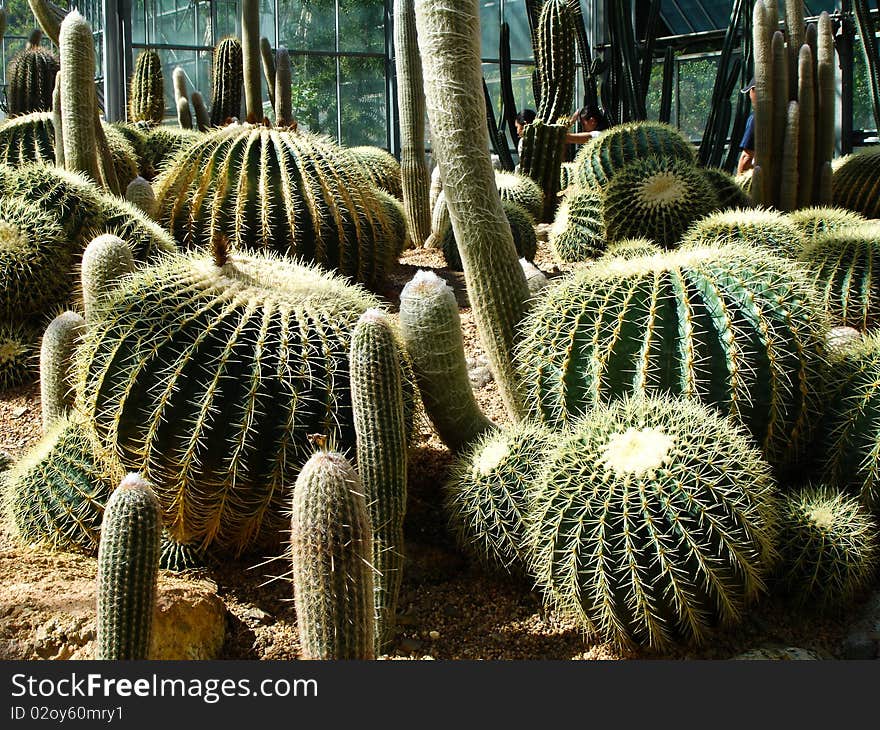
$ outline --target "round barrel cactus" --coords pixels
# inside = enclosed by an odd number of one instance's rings
[[[537,251],[537,242],[534,219],[528,211],[520,205],[508,200],[502,200],[502,207],[507,220],[510,226],[517,254],[528,261],[533,261]],[[451,221],[447,218],[441,239],[441,248],[448,268],[455,270],[462,270],[462,264]]]
[[[52,111],[52,96],[55,85],[55,79],[59,69],[59,62],[57,56],[49,50],[39,45],[40,38],[36,37],[36,43],[30,42],[10,60],[7,72],[7,81],[6,98],[9,117],[40,111]]]
[[[609,242],[634,237],[648,238],[667,248],[675,247],[690,225],[717,208],[717,199],[701,170],[690,162],[667,158],[654,157],[635,161],[621,168],[608,183],[602,195],[602,217],[605,224],[605,234]]]
[[[548,604],[577,621],[589,635],[618,645],[663,648],[672,643],[702,643],[714,626],[737,624],[747,607],[763,593],[775,559],[776,515],[775,486],[768,466],[744,432],[727,419],[694,401],[634,398],[595,408],[552,446],[535,481],[533,507],[527,516],[526,535],[531,557],[529,567]]]
[[[880,196],[877,191],[880,184],[880,147],[867,147],[867,148],[849,156],[834,171],[832,177],[832,201],[835,206],[858,212],[869,218],[880,218]]]
[[[206,135],[201,143],[183,151],[158,179],[155,186],[160,220],[184,246],[210,248],[218,237],[225,237],[234,249],[269,250],[338,270],[358,282],[375,286],[381,282],[392,255],[393,228],[386,211],[374,194],[374,187],[345,151],[325,139],[313,135],[249,125],[231,125]]]
[[[0,392],[33,381],[38,375],[38,360],[40,345],[40,329],[31,322],[20,323],[16,320],[9,322],[0,321]]]
[[[96,300],[76,363],[77,409],[92,421],[101,444],[120,455],[125,468],[141,472],[154,486],[164,512],[164,525],[173,539],[183,544],[212,545],[236,554],[264,538],[275,538],[297,471],[311,451],[308,436],[322,433],[343,448],[354,446],[348,358],[351,334],[361,313],[379,302],[365,291],[317,267],[304,266],[268,253],[206,256],[194,253],[169,256],[152,266],[142,268]]]
[[[878,524],[856,499],[826,485],[805,487],[781,498],[778,542],[780,555],[779,578],[783,588],[795,602],[822,610],[829,610],[845,607],[857,591],[869,584],[876,570],[878,557],[877,546]]]
[[[401,201],[403,196],[401,170],[400,163],[386,150],[372,146],[360,146],[347,149],[373,184]]]
[[[880,322],[880,270],[874,268],[875,259],[880,255],[880,222],[867,222],[860,225],[845,227],[835,232],[828,232],[815,237],[802,251],[800,259],[811,271],[822,302],[834,325],[848,326],[863,331],[873,328]]]
[[[608,258],[615,257],[627,259],[639,258],[645,256],[651,256],[663,253],[663,250],[652,241],[645,238],[629,238],[610,244],[607,248],[603,256]]]
[[[532,217],[537,219],[541,215],[544,199],[544,195],[540,185],[531,178],[524,174],[499,171],[495,171],[495,183],[502,200],[507,200],[518,204],[524,208]]]
[[[799,229],[785,215],[773,210],[736,208],[712,213],[698,220],[688,229],[681,242],[681,246],[722,245],[730,243],[764,247],[781,256],[798,257],[803,245],[803,238]]]
[[[826,318],[814,304],[818,297],[798,265],[752,248],[730,246],[719,249],[695,249],[633,259],[605,258],[556,287],[536,303],[521,324],[521,339],[517,354],[518,368],[531,410],[543,421],[558,426],[568,423],[594,403],[612,400],[632,393],[684,395],[710,405],[746,426],[772,464],[794,464],[807,446],[823,406]]]
[[[701,168],[703,174],[718,199],[718,206],[720,210],[731,208],[751,208],[753,204],[752,200],[745,192],[734,177],[723,170],[716,168]]]
[[[861,214],[841,208],[826,206],[815,206],[796,210],[787,214],[787,218],[799,229],[806,243],[822,234],[836,232],[843,228],[862,223],[867,220]]]
[[[601,196],[595,189],[575,189],[562,199],[549,232],[548,239],[558,259],[563,262],[579,262],[596,258],[602,254],[606,246]]]
[[[649,121],[642,121],[617,125],[591,140],[580,149],[574,161],[576,183],[583,187],[605,186],[623,166],[640,159],[653,156],[696,164],[695,149],[679,130],[667,124]]]

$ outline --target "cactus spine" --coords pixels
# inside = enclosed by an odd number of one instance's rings
[[[129,112],[128,119],[132,122],[144,122],[151,125],[156,125],[161,123],[164,116],[165,103],[164,94],[164,78],[162,70],[161,60],[156,52],[149,49],[143,49],[138,55],[129,90]],[[177,70],[175,70],[175,92],[177,89]]]
[[[60,44],[61,105],[65,166],[67,170],[82,172],[97,184],[101,183],[97,154],[97,140],[95,132],[96,96],[94,79],[95,71],[95,60],[93,40],[90,27],[78,11],[74,10],[66,16],[61,25]]]
[[[63,417],[73,404],[73,387],[72,372],[74,348],[85,330],[85,321],[80,314],[68,310],[57,316],[48,326],[42,339],[40,354],[40,395],[42,414],[42,425],[44,434],[59,419]]]
[[[358,474],[340,453],[318,451],[306,463],[296,481],[293,498],[290,543],[297,622],[303,653],[306,659],[374,659],[376,627],[374,611],[373,569],[370,563],[373,553],[370,520]]]
[[[148,659],[153,619],[160,552],[161,518],[159,503],[149,484],[139,474],[129,474],[113,492],[105,507],[98,553],[98,588],[96,658],[102,660],[125,660]]]
[[[430,179],[425,157],[424,133],[425,121],[425,100],[421,61],[419,55],[413,0],[394,0],[394,41],[398,87],[398,104],[400,111],[401,149],[401,169],[403,189],[403,200],[406,211],[410,238],[416,247],[420,247],[431,234]]]
[[[59,67],[58,59],[54,54],[40,46],[40,31],[35,31],[26,48],[18,53],[10,62],[7,75],[8,85],[6,95],[9,116],[39,111],[48,111],[52,109],[52,96]]]
[[[404,546],[403,525],[406,508],[407,450],[403,395],[399,354],[393,333],[381,310],[370,309],[362,315],[353,332],[350,354],[352,404],[357,446],[357,464],[372,527],[372,564],[375,569],[374,592],[377,632],[377,653],[383,653],[394,637],[395,617],[404,564]]]
[[[262,123],[263,117],[260,70],[261,72],[259,22],[259,10],[260,0],[241,0],[241,14],[243,69],[246,116],[247,121],[251,123]]]
[[[231,37],[222,39],[215,50],[213,62],[212,93],[212,101],[210,121],[210,126],[221,126],[230,118],[239,118],[241,113],[241,104],[243,77],[243,68],[242,45],[236,38]]]
[[[415,0],[419,47],[423,63],[427,108],[436,158],[441,166],[445,194],[479,333],[507,409],[514,416],[521,415],[524,406],[510,355],[516,336],[516,326],[525,311],[528,289],[496,188],[492,166],[486,148],[486,110],[482,90],[479,15],[475,0],[458,3],[453,7],[427,0]],[[448,114],[450,107],[459,110],[457,115]]]
[[[87,320],[91,320],[100,302],[106,298],[118,279],[134,270],[134,258],[130,247],[121,239],[111,234],[104,234],[94,239],[86,248],[83,254],[81,266],[81,283],[83,302]]]
[[[277,64],[273,78],[274,82],[274,91],[273,95],[276,120],[276,126],[291,126],[293,122],[291,99],[291,71],[289,53],[286,47],[279,46],[276,53],[276,60]]]

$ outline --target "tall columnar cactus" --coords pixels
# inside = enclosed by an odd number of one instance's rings
[[[160,58],[155,51],[148,49],[143,49],[136,59],[134,72],[130,82],[128,120],[132,122],[144,122],[151,125],[161,124],[164,117],[165,105],[164,77]]]
[[[191,95],[191,104],[193,113],[195,117],[197,127],[199,132],[206,132],[210,126],[210,117],[201,92],[194,90]]]
[[[374,612],[371,524],[361,485],[357,474],[341,453],[320,451],[312,456],[302,469],[295,485],[293,497],[290,546],[298,630],[304,657],[308,659],[339,660],[347,659],[366,660],[375,659],[376,622]]]
[[[772,465],[796,463],[807,447],[823,407],[825,317],[814,305],[817,295],[798,265],[753,248],[729,246],[681,251],[633,260],[605,259],[554,288],[534,306],[520,328],[524,336],[516,356],[531,410],[543,421],[556,426],[567,424],[594,402],[605,402],[632,393],[681,395],[706,403],[746,426]]]
[[[539,424],[524,422],[509,427],[488,431],[467,448],[455,461],[445,493],[445,505],[450,517],[450,525],[461,545],[485,564],[514,572],[525,572],[528,558],[525,527],[527,516],[533,505],[536,478],[541,469],[544,458],[560,437],[557,433]]]
[[[215,49],[213,61],[212,92],[212,98],[210,122],[211,126],[223,126],[229,118],[240,118],[243,81],[243,60],[241,43],[235,37],[229,37],[221,40]]]
[[[534,220],[529,212],[520,205],[509,200],[502,200],[502,206],[507,220],[510,226],[518,256],[529,262],[534,260],[537,250],[537,241]],[[441,232],[441,247],[447,267],[454,270],[461,270],[462,264],[458,250],[458,246],[451,224],[447,223],[445,231]]]
[[[9,116],[24,114],[36,111],[52,111],[52,95],[55,85],[55,79],[59,69],[59,62],[55,54],[40,45],[39,38],[33,39],[27,47],[15,55],[9,63],[7,74],[7,84],[6,97]]]
[[[400,112],[402,193],[408,221],[410,238],[416,246],[421,245],[431,234],[431,210],[429,202],[430,179],[425,156],[424,130],[425,126],[425,97],[421,63],[418,44],[413,0],[394,0],[394,42],[398,87],[398,104]]]
[[[5,476],[5,509],[18,540],[24,543],[38,543],[57,549],[94,553],[98,545],[104,505],[120,479],[118,464],[111,458],[95,453],[88,426],[79,420],[61,417],[52,424],[38,443],[31,447]]]
[[[592,636],[624,646],[638,645],[661,648],[678,641],[702,643],[714,625],[732,625],[742,619],[744,610],[762,594],[775,557],[776,519],[775,486],[768,467],[745,434],[728,420],[695,402],[670,399],[633,399],[594,409],[552,448],[536,480],[534,507],[527,517],[527,544],[531,552],[530,568],[547,602],[574,619]]]
[[[781,501],[778,540],[780,556],[779,579],[783,588],[795,602],[825,611],[845,608],[859,590],[870,584],[876,572],[878,561],[877,539],[878,525],[857,499],[828,486],[811,486],[783,496]]]
[[[880,271],[874,265],[880,254],[880,222],[867,222],[860,224],[819,235],[806,245],[799,258],[809,268],[820,295],[820,299],[834,326],[849,326],[864,332],[880,325]]]
[[[754,4],[752,26],[757,100],[755,111],[755,174],[751,194],[757,204],[788,210],[829,202],[831,193],[828,183],[829,167],[834,150],[834,110],[835,104],[833,31],[830,17],[826,11],[820,15],[817,26],[803,27],[803,6],[800,0],[786,2],[786,33],[778,30],[778,10],[776,0],[760,0]]]
[[[261,123],[263,118],[261,83],[260,36],[260,0],[241,0],[241,23],[244,91],[245,95],[246,121],[253,123]]]
[[[361,316],[353,332],[350,355],[352,405],[357,445],[357,466],[372,527],[372,552],[371,563],[376,572],[374,578],[374,598],[377,630],[376,647],[378,653],[382,653],[394,639],[395,617],[404,564],[404,546],[403,525],[406,508],[407,461],[407,438],[404,420],[404,402],[399,354],[394,335],[382,310],[370,309]]]
[[[540,89],[540,101],[536,114],[537,118],[548,124],[555,124],[571,113],[574,95],[575,59],[575,23],[567,0],[548,0],[542,5],[537,32],[536,70]]]
[[[771,209],[741,209],[737,208],[713,213],[695,222],[687,231],[681,242],[681,246],[694,246],[728,244],[742,244],[766,248],[776,255],[794,258],[799,257],[804,242],[802,234],[795,224],[785,215]]]
[[[276,106],[276,78],[277,74],[276,65],[276,59],[271,46],[269,39],[261,36],[259,48],[263,72],[266,82],[269,100],[270,105],[277,111]]]
[[[107,502],[103,517],[98,555],[96,658],[100,660],[127,660],[148,659],[156,597],[162,523],[159,503],[149,484],[140,475],[132,473],[125,477]]]
[[[84,173],[94,182],[100,184],[102,180],[99,169],[97,155],[97,141],[95,130],[96,98],[95,81],[95,59],[94,42],[90,26],[78,11],[74,10],[66,16],[61,25],[60,38],[61,109],[64,149],[64,163],[67,170]]]
[[[614,127],[585,144],[578,153],[575,160],[575,177],[581,187],[606,186],[616,173],[626,165],[646,157],[653,156],[696,164],[696,155],[693,147],[680,131],[670,125],[657,122],[634,122]]]
[[[85,331],[85,321],[79,313],[68,310],[55,317],[46,329],[41,342],[40,359],[40,398],[42,414],[42,425],[44,433],[57,421],[67,413],[73,404],[74,397],[74,383],[72,370],[74,351],[79,340]]]
[[[109,297],[114,287],[121,277],[134,271],[134,257],[130,246],[118,237],[111,234],[103,234],[90,241],[83,254],[81,264],[81,287],[84,311],[87,319],[91,320],[98,309],[101,302]]]
[[[390,263],[393,233],[390,220],[368,181],[346,152],[326,139],[312,135],[249,125],[236,125],[215,131],[175,159],[175,164],[167,168],[155,186],[161,222],[186,246],[210,248],[218,237],[225,237],[235,249],[270,250],[336,269],[358,281],[377,287]]]
[[[186,97],[178,97],[176,100],[177,117],[180,128],[185,129],[192,129],[192,114],[189,102]]]
[[[832,354],[829,370],[833,375],[830,384],[821,437],[817,450],[823,481],[853,491],[868,509],[876,512],[880,506],[880,335],[875,333],[854,342]]]
[[[832,178],[833,205],[858,212],[870,218],[880,218],[880,147],[875,146],[866,148],[849,156],[834,170]]]
[[[0,321],[20,322],[44,315],[63,303],[71,292],[70,269],[75,263],[75,252],[55,216],[24,198],[5,196],[0,199]]]
[[[431,421],[443,441],[450,449],[457,450],[465,446],[494,426],[482,413],[474,398],[467,371],[458,305],[452,290],[445,281],[431,271],[419,271],[403,289],[400,296],[400,319],[401,333],[407,350],[413,359],[413,366],[424,406]]]
[[[212,259],[200,254],[169,256],[154,265],[138,268],[123,286],[114,287],[92,309],[87,333],[77,353],[77,409],[93,422],[101,444],[119,454],[126,468],[141,471],[154,485],[165,513],[166,527],[175,540],[238,553],[262,540],[276,540],[287,490],[309,450],[308,435],[323,432],[343,449],[354,446],[348,355],[353,327],[363,312],[379,303],[362,289],[319,268],[306,266],[266,254],[251,256],[226,251],[220,239]]]
[[[273,96],[276,121],[276,126],[282,127],[291,126],[294,121],[292,110],[291,91],[291,71],[289,53],[285,46],[279,46],[277,50],[277,66],[275,76],[274,92]]]
[[[615,241],[635,237],[646,237],[667,248],[675,247],[686,230],[696,221],[716,209],[718,204],[717,198],[700,169],[689,163],[674,159],[653,157],[632,162],[620,169],[604,189],[602,197],[602,213],[607,241]]]

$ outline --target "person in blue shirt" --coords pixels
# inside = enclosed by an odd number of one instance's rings
[[[754,113],[752,112],[748,118],[744,134],[740,143],[741,153],[738,163],[737,172],[739,174],[746,172],[754,167],[754,156],[755,152],[754,135]],[[741,90],[741,93],[748,93],[753,110],[756,104],[756,85],[754,76],[748,86]]]

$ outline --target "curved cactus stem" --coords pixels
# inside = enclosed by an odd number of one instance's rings
[[[60,7],[50,0],[28,0],[29,5],[40,26],[46,34],[56,45],[60,46],[59,40],[61,23],[68,13],[68,11]]]
[[[65,168],[64,154],[63,125],[61,107],[61,74],[57,73],[55,80],[55,87],[53,91],[53,106],[52,110],[53,118],[53,124],[55,136],[55,163],[57,167]]]
[[[198,130],[204,132],[210,127],[210,117],[201,92],[194,90],[191,95],[191,104],[194,112]]]
[[[291,99],[291,73],[289,53],[286,47],[279,46],[276,53],[276,64],[273,68],[274,94],[274,104],[277,126],[290,126],[293,122]]]
[[[181,96],[176,99],[177,118],[179,126],[183,129],[192,129],[192,115],[189,102],[185,96]]]
[[[42,339],[40,355],[40,397],[42,413],[42,425],[44,434],[58,419],[63,417],[73,403],[73,387],[71,377],[74,347],[85,330],[85,319],[79,314],[72,311],[66,311],[54,318],[48,326]]]

